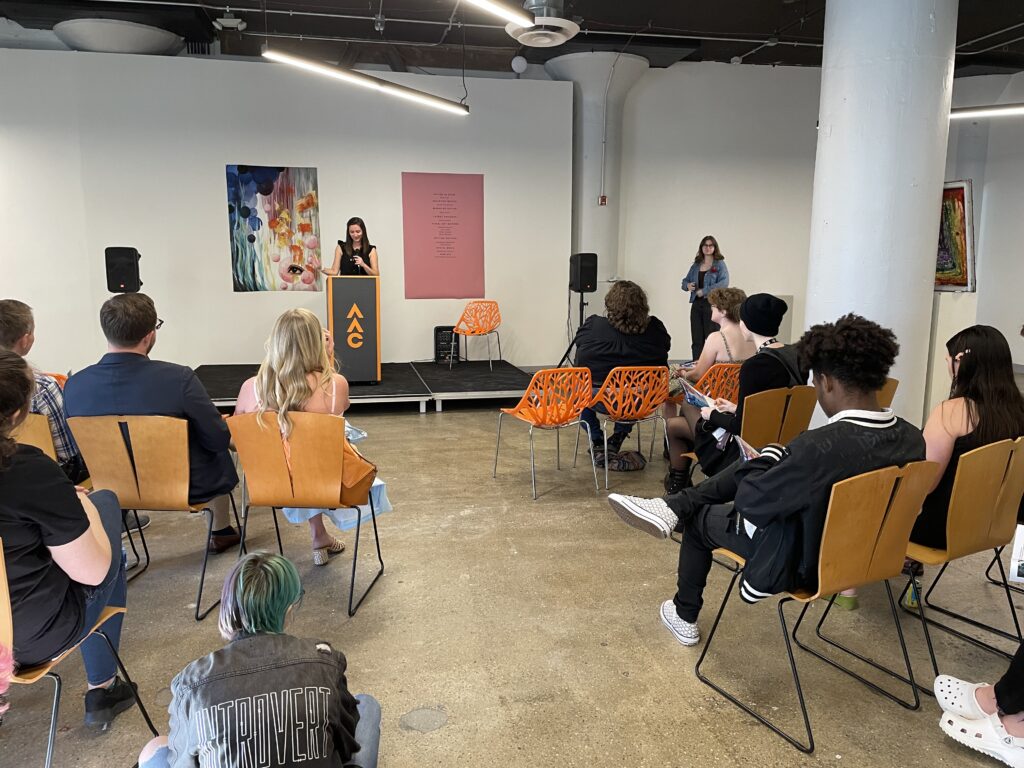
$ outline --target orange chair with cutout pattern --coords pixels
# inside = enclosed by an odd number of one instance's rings
[[[453,329],[453,333],[467,338],[467,354],[465,359],[468,363],[468,337],[475,336],[483,336],[487,339],[489,368],[493,371],[493,363],[491,358],[490,335],[494,334],[497,338],[499,362],[501,358],[500,336],[497,330],[501,323],[501,316],[497,301],[488,300],[476,300],[468,303],[461,316]],[[455,346],[453,342],[449,354],[449,366],[451,370],[455,350]]]
[[[497,438],[494,465],[492,477],[496,477],[498,455],[503,415],[509,415],[529,425],[530,456],[533,499],[537,498],[536,474],[534,448],[534,429],[554,430],[556,435],[556,468],[560,470],[560,454],[559,429],[581,424],[580,414],[591,402],[593,387],[591,372],[588,368],[556,368],[541,370],[535,373],[520,402],[514,407],[500,409],[498,416]],[[599,490],[595,463],[592,456],[595,490]]]

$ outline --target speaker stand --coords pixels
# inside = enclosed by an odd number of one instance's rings
[[[579,291],[579,322],[577,328],[577,333],[584,322],[585,310],[589,303],[584,300],[585,293]],[[561,367],[564,363],[569,362],[569,354],[575,344],[575,337],[570,342],[565,352],[556,367]]]

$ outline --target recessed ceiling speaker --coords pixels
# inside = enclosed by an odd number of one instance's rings
[[[123,53],[149,55],[176,55],[183,48],[184,40],[181,36],[160,28],[117,19],[79,18],[60,22],[53,27],[53,32],[70,49],[90,52]]]
[[[535,21],[533,26],[524,28],[514,24],[505,25],[506,32],[520,44],[525,46],[542,48],[559,46],[571,39],[580,31],[579,25],[574,21],[564,18],[564,0],[526,0],[523,10],[534,15]]]

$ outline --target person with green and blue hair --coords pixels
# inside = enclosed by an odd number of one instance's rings
[[[353,696],[347,689],[345,656],[325,642],[296,638],[284,632],[294,611],[300,606],[304,590],[294,563],[279,554],[256,552],[241,558],[227,576],[221,596],[219,628],[228,645],[190,664],[172,680],[169,735],[150,741],[139,756],[140,768],[190,768],[202,765],[258,765],[284,768],[301,764],[302,768],[376,768],[379,743],[381,711],[379,703],[370,695]]]

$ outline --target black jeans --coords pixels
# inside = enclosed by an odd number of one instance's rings
[[[711,307],[707,297],[696,297],[691,305],[690,315],[692,360],[697,360],[701,355],[707,336],[721,328],[718,324],[711,321]]]
[[[1001,679],[994,685],[996,698],[999,708],[1003,713],[1011,715],[1024,711],[1024,645],[1021,645],[1015,654],[1008,669]]]
[[[725,548],[746,559],[753,553],[752,543],[731,503],[701,506],[683,525],[683,540],[681,544],[677,574],[677,592],[673,600],[677,614],[683,621],[696,622],[703,603],[702,595],[712,564],[713,551],[718,548]]]

